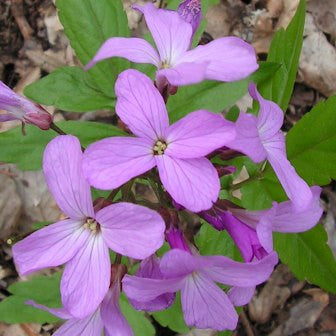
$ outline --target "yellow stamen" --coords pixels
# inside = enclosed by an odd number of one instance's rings
[[[154,155],[160,155],[164,154],[165,149],[166,151],[167,146],[168,145],[164,142],[160,140],[158,140],[155,144],[153,148],[153,151]]]
[[[94,219],[90,218],[89,217],[83,225],[84,228],[89,230],[94,234],[96,234],[99,229],[99,225]]]

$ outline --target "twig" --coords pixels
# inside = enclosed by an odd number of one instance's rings
[[[250,323],[248,319],[244,310],[242,310],[242,312],[240,314],[241,321],[242,323],[247,336],[254,336],[254,333]]]
[[[25,332],[26,335],[31,336],[39,336],[39,334],[38,334],[34,331],[33,331],[29,325],[25,323],[21,323],[20,325],[21,329]]]
[[[0,174],[1,174],[11,177],[17,177],[18,175],[14,173],[8,171],[2,170],[0,170]]]
[[[23,4],[23,0],[12,0],[11,5],[11,12],[25,41],[27,41],[31,40],[33,34],[33,30],[30,26],[25,17],[24,13]]]

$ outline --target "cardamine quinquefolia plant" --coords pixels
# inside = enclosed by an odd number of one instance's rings
[[[236,307],[250,302],[257,285],[267,281],[278,262],[278,256],[273,244],[273,232],[292,233],[307,231],[316,225],[323,213],[320,203],[321,187],[308,185],[299,175],[287,157],[286,136],[281,130],[284,120],[283,111],[276,103],[263,97],[253,80],[253,74],[259,67],[253,46],[237,37],[223,37],[193,48],[193,41],[202,19],[201,1],[197,0],[183,0],[176,11],[157,8],[150,2],[143,6],[134,5],[133,10],[142,13],[154,41],[153,45],[139,37],[109,37],[85,67],[87,75],[109,59],[123,58],[135,63],[151,64],[156,68],[154,81],[146,74],[133,68],[122,71],[115,80],[115,111],[120,129],[119,136],[96,136],[94,141],[84,143],[69,130],[67,135],[53,121],[53,117],[39,105],[18,95],[0,82],[0,108],[8,112],[0,115],[0,122],[16,119],[44,130],[51,129],[59,133],[46,146],[43,156],[43,173],[48,187],[63,215],[63,219],[35,231],[13,245],[13,256],[18,273],[23,276],[50,267],[63,267],[60,289],[62,307],[53,307],[29,299],[26,304],[51,313],[66,322],[53,334],[61,336],[132,336],[134,332],[121,308],[120,301],[126,297],[134,309],[152,314],[171,307],[176,300],[180,300],[186,326],[219,330],[234,330],[239,322]],[[235,120],[203,108],[192,108],[180,118],[170,121],[170,104],[187,86],[211,80],[215,83],[236,81],[248,78],[250,82],[247,90],[258,108],[240,112]],[[282,192],[282,199],[271,202],[267,208],[255,210],[244,207],[238,196],[224,183],[229,179],[234,180],[240,169],[235,163],[235,158],[246,158],[262,175],[265,169],[272,170]],[[198,246],[205,227],[214,230],[215,234],[236,246],[238,253],[230,256],[206,252]],[[151,191],[153,197],[147,198],[137,191],[139,184]],[[99,197],[95,196],[97,191],[106,191]],[[222,98],[219,94],[216,98],[219,104]],[[197,221],[193,230],[187,229]]]

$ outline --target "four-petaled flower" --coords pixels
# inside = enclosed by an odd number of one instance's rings
[[[219,178],[216,170],[209,160],[204,157],[206,155],[230,141],[235,137],[235,131],[233,123],[227,121],[220,115],[204,110],[193,112],[169,127],[167,111],[162,97],[149,78],[145,75],[135,70],[127,70],[120,74],[117,80],[115,89],[117,97],[116,112],[137,137],[114,137],[105,139],[90,145],[84,153],[83,170],[90,184],[100,189],[114,189],[136,176],[140,175],[157,166],[162,184],[175,201],[192,211],[196,212],[210,208],[217,199],[220,187]]]
[[[99,61],[112,57],[122,57],[136,63],[146,63],[153,64],[158,69],[156,75],[157,86],[160,90],[168,83],[174,86],[181,86],[200,82],[207,79],[229,82],[245,78],[258,68],[255,52],[252,46],[237,37],[225,37],[217,39],[203,46],[201,45],[192,50],[188,50],[191,45],[193,33],[192,24],[186,21],[175,11],[156,8],[153,4],[149,3],[143,7],[133,6],[144,14],[146,22],[155,42],[158,52],[144,39],[115,37],[108,39],[101,47],[93,59],[86,67],[88,69]]]
[[[82,173],[82,153],[80,143],[76,137],[68,135],[57,137],[48,144],[45,151],[43,161],[43,168],[47,184],[59,207],[70,218],[55,223],[35,232],[13,246],[14,261],[20,274],[25,275],[43,268],[56,266],[66,263],[61,282],[61,292],[62,302],[66,310],[73,316],[77,318],[83,318],[94,312],[105,296],[109,288],[111,270],[109,248],[116,252],[132,258],[143,259],[151,255],[163,244],[165,225],[163,220],[159,214],[152,210],[138,205],[123,202],[107,206],[96,212],[93,207],[90,188]]]
[[[312,197],[312,192],[307,184],[297,173],[287,158],[286,149],[285,137],[281,130],[284,118],[284,114],[278,105],[271,101],[264,99],[258,92],[254,83],[249,84],[249,92],[252,98],[258,102],[260,106],[259,113],[257,117],[251,114],[240,112],[236,125],[237,137],[226,146],[248,155],[253,161],[257,163],[267,159],[273,168],[279,180],[288,196],[292,201],[295,208],[299,210],[307,207]]]
[[[241,288],[250,288],[265,281],[270,275],[278,260],[277,255],[274,251],[261,260],[249,263],[240,263],[223,256],[205,256],[195,255],[179,249],[173,249],[165,254],[160,262],[160,270],[164,279],[147,278],[127,275],[122,279],[123,290],[129,299],[144,302],[150,301],[166,293],[174,293],[181,290],[181,300],[184,318],[188,326],[194,326],[198,328],[209,328],[217,330],[235,329],[238,321],[238,315],[226,293],[214,283],[216,282],[231,286],[237,286]]]

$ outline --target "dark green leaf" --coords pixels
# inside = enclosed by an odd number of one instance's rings
[[[154,336],[155,334],[155,330],[153,326],[150,322],[145,316],[143,312],[135,310],[128,302],[126,297],[122,294],[121,296],[120,303],[121,309],[124,315],[131,326],[134,332],[135,336]]]
[[[184,320],[183,315],[180,299],[180,295],[181,294],[177,293],[175,301],[173,305],[169,308],[165,310],[156,312],[152,314],[152,315],[157,322],[164,327],[168,327],[172,330],[179,333],[186,333],[190,330],[189,329],[186,325]]]
[[[282,262],[289,265],[290,268],[300,280],[307,280],[312,283],[317,285],[324,289],[333,293],[336,293],[336,261],[330,248],[327,244],[327,234],[321,225],[316,225],[312,230],[298,234],[282,234],[278,233],[274,235],[275,248],[278,252]]]
[[[242,194],[241,202],[243,207],[250,210],[260,210],[272,207],[272,201],[279,201],[277,202],[285,201],[287,197],[282,187],[274,173],[270,170],[271,174],[265,174],[258,178],[253,179],[242,186],[241,190]]]
[[[283,111],[286,111],[293,89],[296,76],[303,39],[303,31],[305,19],[305,0],[301,0],[296,13],[286,30],[280,29],[275,35],[272,41],[267,60],[269,62],[275,62],[282,65],[272,79],[260,84],[259,89],[264,98],[269,99],[277,103],[281,107]]]
[[[57,307],[61,306],[59,289],[60,277],[60,273],[56,273],[50,277],[44,276],[36,276],[29,280],[15,283],[8,288],[8,291],[13,294],[0,303],[0,321],[7,323],[53,323],[59,320],[58,318],[44,311],[37,309],[25,304],[26,300],[34,300],[39,303],[51,307]]]
[[[225,230],[220,232],[212,227],[210,224],[202,220],[202,225],[199,234],[195,238],[196,244],[202,256],[203,255],[221,255],[226,256],[233,259],[240,260],[240,255],[233,241],[229,235]]]
[[[90,75],[82,69],[78,67],[61,67],[40,80],[26,87],[24,92],[27,97],[41,104],[48,105],[52,105],[58,108],[66,111],[81,112],[107,108],[108,109],[112,109],[115,104],[115,98],[109,97],[104,94],[98,89],[96,87]]]
[[[0,152],[0,162],[13,163],[17,164],[20,169],[25,170],[37,170],[41,168],[42,157],[46,144],[58,135],[53,130],[43,131],[34,126],[27,125],[26,130],[27,135],[23,136],[21,132],[21,127],[17,127],[6,132],[0,133],[0,145],[2,149]],[[121,130],[111,125],[93,122],[63,121],[56,124],[67,133],[75,135],[81,140],[82,146],[86,147],[93,142],[111,136],[119,136],[126,135]]]
[[[72,46],[83,65],[87,64],[93,57],[103,43],[109,38],[114,36],[129,37],[129,31],[126,14],[125,14],[121,0],[57,0],[56,3],[59,13],[59,17],[64,27],[66,35],[69,39]],[[96,84],[105,95],[112,97],[114,96],[114,83],[118,74],[129,66],[129,61],[114,58],[100,62],[92,68],[89,72]]]
[[[336,179],[336,113],[336,95],[325,101],[318,104],[297,123],[289,132],[286,137],[287,143],[287,152],[289,158],[299,174],[311,185],[324,185],[330,183],[331,179]]]
[[[226,108],[230,107],[247,92],[248,85],[250,81],[260,82],[274,75],[278,68],[278,64],[262,62],[258,71],[249,77],[243,80],[229,83],[225,83],[212,81],[205,81],[199,84],[189,86],[179,87],[177,94],[173,96],[169,97],[167,106],[171,122],[174,122],[191,112],[201,109],[207,109],[214,112],[221,112]]]

